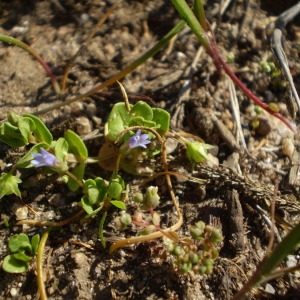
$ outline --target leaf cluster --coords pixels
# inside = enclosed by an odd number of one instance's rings
[[[21,234],[17,234],[12,237],[9,241],[8,245],[11,252],[14,253],[7,255],[4,259],[2,267],[5,272],[12,273],[20,273],[25,271],[28,269],[30,261],[34,258],[37,253],[40,240],[40,236],[38,234],[34,235],[30,240],[26,234],[22,233]]]

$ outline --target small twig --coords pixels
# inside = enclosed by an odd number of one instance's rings
[[[123,98],[127,112],[130,112],[131,108],[130,109],[130,104],[128,98],[128,96],[124,87],[118,80],[117,82],[121,90]]]

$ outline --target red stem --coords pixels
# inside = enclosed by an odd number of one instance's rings
[[[295,127],[284,117],[279,113],[274,111],[270,108],[268,104],[265,103],[252,93],[240,80],[232,71],[227,64],[220,55],[218,51],[214,41],[211,39],[210,40],[211,51],[208,52],[209,54],[212,58],[215,65],[217,69],[221,69],[223,68],[225,72],[232,80],[243,92],[244,94],[259,106],[272,115],[280,120],[284,123],[294,132],[295,132]]]

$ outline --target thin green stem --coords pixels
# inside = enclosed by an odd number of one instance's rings
[[[105,250],[106,248],[106,243],[103,233],[103,228],[105,220],[106,220],[107,212],[105,212],[102,217],[99,225],[99,238],[102,245]]]
[[[43,272],[43,257],[45,249],[45,245],[49,235],[51,228],[49,229],[47,229],[44,233],[39,244],[37,256],[37,276],[38,288],[40,295],[40,299],[42,300],[46,300],[48,299],[47,296],[44,283]]]
[[[171,0],[171,1],[176,9],[182,17],[186,22],[193,32],[197,37],[202,45],[211,56],[211,49],[209,40],[206,33],[199,22],[192,10],[184,0]]]
[[[80,180],[73,174],[69,171],[66,171],[65,174],[71,178],[82,188],[84,187],[82,181]]]
[[[14,45],[26,51],[34,57],[43,67],[50,78],[55,91],[59,95],[61,91],[58,83],[55,77],[50,68],[47,64],[35,50],[34,50],[28,45],[12,37],[1,34],[0,35],[0,41],[7,43],[7,44]]]

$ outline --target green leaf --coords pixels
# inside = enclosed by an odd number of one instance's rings
[[[99,238],[104,249],[106,249],[106,243],[103,232],[104,223],[106,219],[107,213],[106,211],[103,215],[99,224],[99,228],[98,230],[99,234]]]
[[[84,195],[81,199],[81,204],[83,208],[86,212],[86,213],[90,215],[91,214],[92,214],[94,210],[93,209],[92,205],[90,204],[89,199],[85,196]]]
[[[22,135],[19,129],[15,126],[14,126],[7,122],[4,123],[0,125],[0,141],[10,146],[11,147],[20,147],[28,144],[28,140],[22,136]]]
[[[128,123],[130,119],[129,113],[126,108],[125,104],[122,102],[120,103],[116,103],[113,107],[109,116],[107,124],[105,129],[106,129],[105,135],[107,139],[114,142],[119,134],[125,129],[128,127]],[[129,106],[132,107],[132,105]]]
[[[298,249],[300,246],[300,224],[299,222],[283,239],[273,250],[269,255],[263,262],[261,269],[261,274],[260,279],[263,279],[262,280],[270,274],[283,260],[285,258],[294,251]]]
[[[158,108],[153,108],[153,117],[152,121],[154,121],[157,125],[161,125],[159,127],[159,129],[163,131],[164,133],[169,131],[170,119],[170,114],[166,111],[162,109]]]
[[[98,178],[95,179],[96,184],[99,192],[98,201],[100,202],[104,201],[107,196],[107,188],[108,190],[107,183],[103,179],[98,177]]]
[[[95,180],[89,179],[84,182],[84,188],[86,195],[88,201],[91,206],[96,204],[98,202],[99,192],[98,188],[97,188]]]
[[[136,126],[144,126],[152,128],[156,128],[161,130],[165,132],[169,130],[170,116],[165,110],[157,108],[152,108],[146,103],[142,101],[138,101],[134,106],[130,106],[131,110],[128,112],[124,103],[118,103],[114,105],[108,119],[108,121],[105,126],[105,135],[107,139],[111,141],[115,141],[117,137],[121,132],[129,127]],[[126,133],[120,140],[120,142],[124,142],[130,137],[130,133]]]
[[[11,237],[8,244],[9,248],[12,252],[16,252],[24,250],[29,250],[31,253],[31,245],[29,239],[29,238],[26,234],[22,233],[18,234],[15,234],[15,235]]]
[[[33,133],[38,143],[39,142],[44,142],[50,145],[53,139],[53,138],[51,133],[43,122],[37,117],[33,115],[29,114],[24,114],[23,117],[25,117],[29,118],[34,122],[35,126]]]
[[[20,132],[24,139],[28,142],[30,142],[32,134],[32,132],[35,128],[35,124],[34,123],[30,118],[23,117],[19,119],[18,123],[18,127],[20,131]]]
[[[11,125],[16,126],[18,125],[18,121],[22,118],[21,116],[16,114],[17,113],[12,112],[8,114],[7,117],[8,120]]]
[[[102,178],[96,178],[95,180],[89,179],[84,182],[84,191],[88,200],[91,205],[93,205],[97,204],[101,202],[106,198],[107,192],[107,186],[105,182]]]
[[[116,207],[122,210],[126,210],[126,206],[124,202],[117,200],[111,200],[110,203]]]
[[[149,120],[147,120],[140,116],[136,116],[138,117],[134,117],[129,120],[128,127],[135,126],[144,126],[152,128],[156,128],[157,126],[158,125],[154,122]]]
[[[17,252],[19,253],[12,254],[15,259],[25,262],[28,262],[32,260],[33,258],[34,257],[25,254],[25,252]]]
[[[88,157],[88,152],[86,147],[84,143],[78,135],[74,132],[70,130],[67,130],[67,131],[64,136],[64,137],[68,143],[69,147],[69,152],[82,159],[82,160],[86,160]]]
[[[146,103],[142,101],[138,101],[131,109],[129,114],[130,118],[138,116],[140,116],[147,120],[151,121],[153,117],[153,111],[151,107]]]
[[[31,239],[32,255],[33,256],[35,256],[37,253],[40,240],[40,238],[39,234],[34,235]]]
[[[54,153],[58,160],[63,161],[65,161],[66,156],[68,152],[69,147],[68,143],[65,138],[60,137],[58,140],[51,143],[51,147],[54,147]]]
[[[118,176],[113,175],[112,179],[110,180],[109,185],[107,190],[107,194],[114,199],[115,199],[119,200],[121,196],[122,191],[125,189],[125,183],[123,179],[120,175],[116,175]]]
[[[110,183],[107,191],[108,195],[114,199],[119,199],[123,190],[123,188],[121,184],[117,182],[114,182],[114,181]]]
[[[17,161],[16,166],[20,168],[25,168],[31,165],[31,160],[33,160],[33,158],[32,154],[37,153],[39,153],[41,148],[47,149],[49,146],[48,144],[44,143],[41,143],[34,145],[22,158]]]
[[[7,195],[14,194],[21,198],[21,193],[17,185],[23,181],[19,178],[9,173],[3,173],[0,178],[0,200],[3,196]]]
[[[79,164],[76,165],[71,172],[77,179],[81,181],[83,179],[86,165],[86,164],[84,161]],[[74,180],[70,177],[68,175],[68,179],[67,183],[68,187],[71,191],[75,191],[79,188],[79,184]]]
[[[14,257],[13,254],[12,254],[5,257],[3,262],[2,267],[5,272],[12,273],[20,273],[25,272],[28,268],[28,263],[19,260]]]

